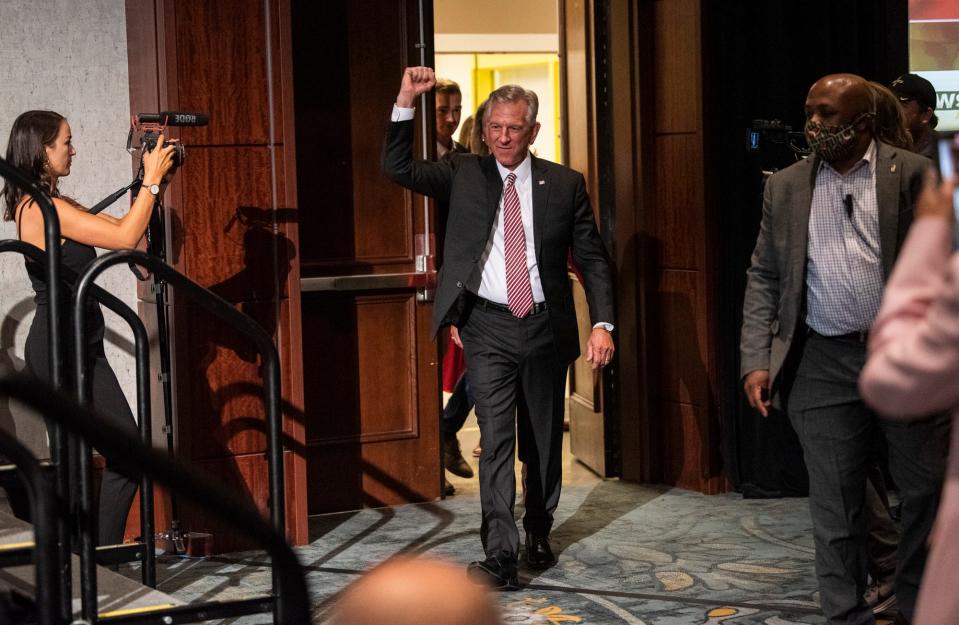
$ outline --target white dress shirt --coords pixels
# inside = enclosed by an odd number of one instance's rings
[[[482,278],[477,294],[487,300],[505,305],[507,304],[506,269],[503,214],[503,198],[501,194],[490,236],[480,262]],[[529,154],[512,172],[516,174],[515,188],[519,197],[525,238],[527,267],[534,301],[540,303],[545,301],[535,254],[533,227],[532,200],[531,159]],[[498,171],[505,184],[505,178],[511,171],[496,162]]]

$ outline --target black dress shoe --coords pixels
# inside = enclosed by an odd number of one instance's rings
[[[526,559],[529,567],[535,569],[546,569],[551,567],[556,564],[557,560],[549,544],[548,538],[544,536],[540,536],[527,532],[526,537]]]
[[[510,555],[505,553],[500,555],[491,556],[482,561],[474,561],[467,566],[467,576],[473,582],[485,585],[494,590],[505,591],[519,590],[516,562]]]
[[[442,485],[444,497],[445,495],[447,497],[455,495],[455,488],[444,476]]]
[[[442,438],[443,454],[444,467],[455,475],[464,478],[473,478],[474,472],[472,468],[462,456],[460,444],[456,435],[450,435],[444,434]]]

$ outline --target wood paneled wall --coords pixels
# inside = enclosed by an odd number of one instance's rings
[[[132,113],[166,110],[199,111],[211,115],[208,127],[171,129],[170,135],[186,145],[187,157],[166,194],[167,262],[200,285],[207,287],[258,321],[274,338],[280,353],[285,437],[287,534],[296,545],[307,540],[302,373],[300,348],[299,279],[290,41],[290,12],[288,0],[127,0]],[[178,458],[212,474],[268,514],[268,504],[261,361],[250,342],[174,292],[170,292],[171,348],[173,356],[175,448]],[[207,512],[182,504],[179,515],[185,530],[213,532],[216,551],[229,551],[247,546]],[[162,415],[162,405],[155,404],[155,415]]]
[[[646,179],[648,204],[644,222],[642,259],[645,265],[646,323],[650,432],[661,454],[648,465],[652,479],[708,493],[721,492],[725,487],[720,465],[717,394],[718,364],[715,351],[715,263],[712,256],[714,223],[704,192],[708,171],[704,156],[704,120],[702,86],[700,0],[657,0],[651,4],[648,25],[640,35],[651,38],[651,57],[642,64],[648,69],[651,122],[648,148],[652,157],[650,176]]]
[[[587,7],[593,17],[592,76],[595,86],[586,91],[593,98],[597,155],[588,159],[598,190],[601,229],[612,250],[616,269],[618,355],[607,387],[614,412],[606,417],[619,429],[621,475],[629,480],[670,484],[713,494],[727,488],[720,461],[717,395],[718,361],[716,356],[714,222],[705,193],[708,171],[704,156],[704,121],[702,77],[701,0],[593,0]],[[575,104],[572,81],[569,99]],[[566,8],[582,4],[569,0]]]

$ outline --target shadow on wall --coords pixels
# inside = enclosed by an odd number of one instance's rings
[[[36,456],[42,458],[49,457],[46,429],[42,421],[36,414],[4,396],[0,401],[0,428],[12,434]],[[15,341],[20,324],[32,317],[35,307],[32,298],[28,297],[11,306],[7,314],[0,323],[0,368],[5,371],[22,371],[25,367],[25,361],[15,354]]]

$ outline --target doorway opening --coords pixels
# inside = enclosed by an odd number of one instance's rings
[[[517,4],[508,0],[495,0],[482,11],[476,11],[474,6],[454,0],[433,0],[434,24],[435,69],[438,78],[456,81],[462,94],[460,124],[452,136],[470,150],[470,130],[477,108],[491,91],[505,84],[519,84],[536,92],[539,98],[538,120],[542,127],[531,151],[538,157],[565,165],[563,89],[582,91],[584,100],[587,87],[585,79],[579,84],[564,83],[560,44],[561,12],[558,0],[537,0]],[[605,475],[605,468],[590,460],[605,456],[603,437],[594,435],[595,425],[584,412],[574,380],[594,377],[577,361],[571,369],[566,415],[570,428],[564,436],[563,485],[590,483]],[[479,432],[474,411],[470,408],[469,414],[457,435],[463,456],[474,472],[474,478],[461,477],[445,471],[445,478],[458,495],[478,493],[478,466]],[[443,359],[443,405],[454,412],[463,406],[465,398],[461,382],[462,360],[446,337],[439,337],[446,355]],[[584,297],[577,297],[577,316],[588,318]],[[521,492],[521,464],[516,461],[517,493]],[[571,273],[574,293],[583,289]],[[509,14],[512,18],[506,22],[493,16]],[[591,379],[588,386],[596,388],[595,381]],[[452,392],[458,396],[449,402]]]

